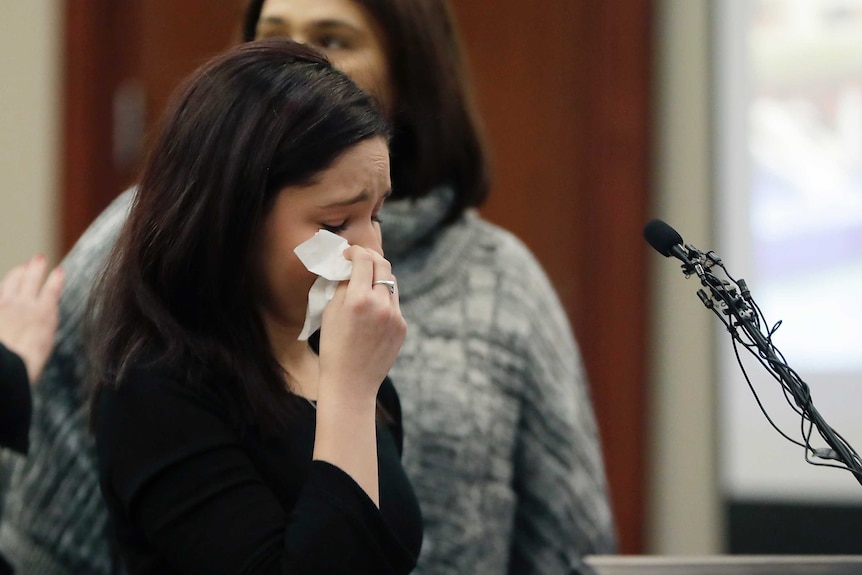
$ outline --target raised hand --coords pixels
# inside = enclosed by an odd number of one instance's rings
[[[352,246],[345,251],[345,257],[354,263],[350,280],[340,285],[323,315],[320,346],[321,393],[337,393],[345,398],[375,400],[378,388],[392,366],[405,338],[407,326],[400,309],[397,289],[391,290],[387,284],[373,284],[377,280],[394,281],[389,262],[376,252],[357,246]],[[340,389],[324,389],[324,385],[336,386]]]
[[[379,253],[356,246],[345,249],[345,257],[353,262],[351,279],[339,286],[334,297],[323,314],[320,344],[320,366],[314,458],[334,464],[351,476],[379,507],[379,490],[375,416],[376,398],[379,387],[392,365],[405,338],[407,326],[400,309],[397,289],[391,290],[387,284],[375,284],[374,281],[394,281],[389,263]]]
[[[18,266],[8,272],[0,283],[0,342],[23,359],[31,385],[35,384],[39,378],[52,348],[58,319],[58,305],[65,278],[62,268],[54,268],[46,278],[47,261],[39,254],[26,263]]]

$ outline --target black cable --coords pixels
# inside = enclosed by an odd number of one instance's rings
[[[781,325],[781,320],[764,330],[769,324],[743,279],[736,280],[728,272],[720,258],[712,251],[705,253],[690,245],[684,245],[679,233],[661,220],[652,220],[644,227],[644,237],[651,246],[664,256],[680,259],[686,278],[696,275],[705,289],[698,289],[697,294],[703,305],[717,316],[730,334],[737,360],[761,410],[771,425],[784,437],[796,445],[803,447],[805,461],[813,465],[847,469],[862,485],[862,460],[845,439],[829,426],[814,406],[809,386],[787,363],[786,359],[773,342],[773,336]],[[781,386],[785,401],[800,418],[801,442],[795,440],[778,428],[766,411],[745,369],[739,351],[740,345],[750,353]],[[814,448],[810,443],[815,428],[830,448]],[[712,268],[720,268],[728,279],[724,280],[712,273]],[[833,460],[839,464],[816,462],[811,457]]]
[[[733,347],[738,364],[759,408],[764,415],[771,426],[784,438],[800,447],[807,448],[807,445],[794,439],[780,429],[774,422],[766,410],[753,384],[750,379],[739,354],[736,339],[732,340]]]
[[[795,371],[787,365],[786,359],[773,342],[773,336],[781,324],[781,320],[763,333],[762,326],[769,325],[762,311],[751,295],[744,280],[736,280],[730,275],[720,259],[712,252],[705,254],[687,245],[689,261],[682,266],[686,276],[697,275],[707,291],[697,290],[703,304],[718,317],[730,334],[737,361],[761,411],[769,423],[782,437],[803,448],[805,461],[811,465],[849,470],[862,485],[862,460],[846,440],[829,425],[814,406],[809,387]],[[778,427],[768,413],[748,375],[739,353],[738,344],[746,349],[781,386],[786,402],[800,417],[801,442],[792,438]],[[811,440],[815,428],[830,449],[812,447]],[[722,280],[711,272],[712,267],[719,267],[729,280]],[[811,456],[823,459],[834,459],[838,464],[814,461]]]

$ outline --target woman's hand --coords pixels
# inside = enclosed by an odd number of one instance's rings
[[[53,346],[53,340],[58,320],[58,305],[65,277],[61,268],[55,268],[46,278],[47,262],[42,255],[35,257],[28,262],[9,271],[0,283],[0,342],[22,358],[31,384],[36,384]]]
[[[343,253],[353,266],[350,280],[341,284],[323,314],[320,345],[320,394],[336,394],[344,399],[374,404],[379,386],[392,366],[405,338],[407,326],[401,313],[397,289],[393,293],[386,284],[374,284],[375,280],[394,281],[389,262],[376,252],[357,246],[352,246]]]
[[[336,465],[353,478],[375,504],[379,506],[379,489],[376,438],[376,398],[379,387],[394,362],[406,335],[406,324],[401,313],[397,291],[374,281],[394,281],[389,263],[379,253],[352,245],[344,254],[353,264],[350,280],[341,284],[323,314],[320,343],[320,365],[315,442],[313,457]]]

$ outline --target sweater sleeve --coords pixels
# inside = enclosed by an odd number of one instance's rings
[[[546,275],[534,258],[528,255],[517,283],[530,327],[521,344],[524,359],[521,415],[515,454],[514,487],[518,497],[512,553],[509,572],[518,575],[550,574],[569,572],[573,563],[585,555],[611,553],[615,551],[615,536],[598,431],[581,358],[565,313]]]
[[[148,558],[130,553],[129,572],[153,572],[152,557],[159,557],[172,572],[220,574],[334,573],[407,573],[411,561],[384,522],[378,509],[349,475],[329,463],[314,461],[292,509],[285,511],[248,456],[236,434],[207,397],[168,380],[152,377],[136,381],[134,375],[118,389],[105,389],[100,396],[96,437],[102,486],[121,543],[142,546],[152,551]],[[149,567],[134,561],[150,562]]]
[[[27,454],[29,444],[28,437],[31,418],[32,407],[29,383],[25,365],[19,356],[0,343],[0,445],[10,448],[22,454]]]

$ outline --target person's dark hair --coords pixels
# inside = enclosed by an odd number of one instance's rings
[[[468,207],[480,205],[486,198],[490,184],[486,154],[466,77],[464,60],[450,10],[445,0],[352,0],[366,9],[384,31],[389,49],[388,57],[395,98],[395,107],[392,120],[394,132],[390,148],[394,198],[420,198],[437,186],[448,185],[453,187],[455,199],[447,220],[451,222]],[[264,0],[250,0],[243,21],[243,41],[254,40]]]
[[[238,421],[258,421],[263,428],[276,429],[296,400],[285,389],[284,371],[273,356],[256,302],[260,279],[258,254],[264,220],[281,188],[309,183],[352,145],[374,137],[388,137],[388,125],[372,99],[316,50],[284,39],[243,44],[197,69],[173,99],[145,164],[130,214],[91,299],[89,332],[94,385],[93,420],[99,391],[104,385],[120,385],[128,367],[143,362],[182,371],[188,382],[204,382],[216,375],[222,383],[219,393],[232,393],[239,407]]]

